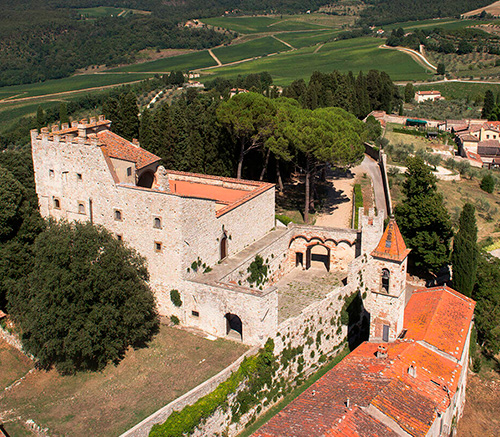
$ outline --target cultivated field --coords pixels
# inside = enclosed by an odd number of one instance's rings
[[[291,50],[289,47],[272,37],[264,37],[240,44],[221,47],[213,50],[213,52],[218,59],[224,64],[242,60],[259,56],[265,56],[272,53]]]
[[[185,71],[208,67],[216,65],[216,63],[210,55],[207,50],[204,50],[177,56],[170,57],[148,62],[135,64],[110,70],[113,72],[156,72],[160,73],[180,70]]]
[[[494,16],[500,16],[500,1],[497,1],[487,6],[473,10],[463,14],[466,17],[478,15],[482,13],[484,11]]]
[[[297,50],[232,66],[222,67],[206,72],[213,76],[235,77],[239,74],[244,75],[257,72],[267,71],[273,76],[274,82],[280,85],[287,85],[296,79],[308,79],[314,71],[329,72],[336,70],[343,72],[352,71],[356,73],[360,71],[368,72],[371,68],[386,71],[393,80],[411,79],[418,80],[429,78],[430,74],[408,56],[397,51],[382,50],[377,47],[384,42],[380,39],[368,37],[352,39],[327,43],[316,52],[316,47],[307,47]]]
[[[465,99],[482,101],[485,92],[490,88],[496,96],[500,91],[500,84],[484,83],[453,82],[449,81],[444,83],[440,83],[420,85],[416,86],[420,90],[436,90],[441,92],[446,99]]]
[[[320,31],[318,32],[300,32],[284,33],[277,35],[280,39],[288,43],[297,49],[305,47],[314,46],[321,43],[324,43],[333,38],[340,31]]]
[[[38,371],[28,375],[22,383],[8,392],[0,393],[0,414],[7,430],[12,435],[21,435],[22,423],[30,419],[43,428],[48,428],[49,435],[96,436],[117,436],[161,407],[220,371],[238,358],[247,349],[242,344],[221,340],[210,341],[182,330],[163,326],[149,348],[128,351],[124,360],[117,366],[110,365],[101,373],[86,373],[62,377],[52,370],[48,372]],[[6,369],[1,348],[2,374],[7,370],[11,376],[5,379],[7,383],[30,369],[23,363],[19,364],[11,359],[6,363],[11,367]]]

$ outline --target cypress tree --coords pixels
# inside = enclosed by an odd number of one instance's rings
[[[459,230],[454,239],[453,246],[453,250],[451,259],[453,268],[453,284],[455,289],[465,295],[470,297],[476,282],[476,278],[478,261],[477,234],[477,228],[475,214],[475,207],[469,203],[465,203],[459,219]]]
[[[154,133],[153,128],[153,119],[151,113],[149,109],[145,108],[142,113],[140,122],[139,137],[140,142],[141,146],[148,150],[150,150],[153,144]]]
[[[482,118],[486,118],[486,119],[490,120],[495,106],[495,100],[493,92],[491,90],[487,90],[485,94],[484,103],[484,105],[482,111]]]

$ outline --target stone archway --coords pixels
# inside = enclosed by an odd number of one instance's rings
[[[137,185],[138,186],[146,188],[151,188],[153,185],[155,178],[155,176],[153,172],[149,170],[147,170],[139,176],[138,180]]]
[[[330,270],[330,257],[331,249],[322,244],[319,243],[308,246],[306,253],[306,269],[313,267],[323,267],[328,271]]]
[[[226,323],[226,335],[231,338],[243,341],[243,327],[242,322],[239,316],[234,314],[228,313],[225,315]]]

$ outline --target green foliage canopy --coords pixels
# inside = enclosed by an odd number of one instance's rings
[[[394,210],[397,221],[407,246],[412,249],[410,256],[416,266],[435,272],[448,262],[450,241],[453,234],[449,215],[444,205],[442,196],[437,192],[436,179],[421,157],[416,156],[408,159],[407,164],[406,178],[402,188],[405,198]]]
[[[87,223],[62,223],[49,222],[47,229],[36,238],[33,251],[34,256],[32,269],[9,295],[9,312],[22,333],[21,337],[24,348],[36,357],[40,367],[49,368],[54,365],[60,373],[67,374],[79,371],[103,369],[109,361],[117,363],[122,357],[129,346],[139,347],[149,341],[158,328],[159,321],[154,297],[146,282],[148,275],[144,259],[118,241],[107,231]]]

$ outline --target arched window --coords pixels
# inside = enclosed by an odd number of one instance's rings
[[[390,278],[390,273],[388,269],[383,269],[382,272],[382,291],[387,293],[389,292]]]
[[[85,207],[83,203],[79,203],[78,206],[78,213],[81,214],[85,214]]]
[[[58,198],[54,198],[53,200],[54,208],[56,209],[60,209],[60,200]]]
[[[157,229],[161,229],[161,219],[159,218],[154,218],[154,220],[153,227]]]
[[[122,214],[120,210],[115,210],[114,213],[114,219],[117,221],[121,221],[122,219]]]

